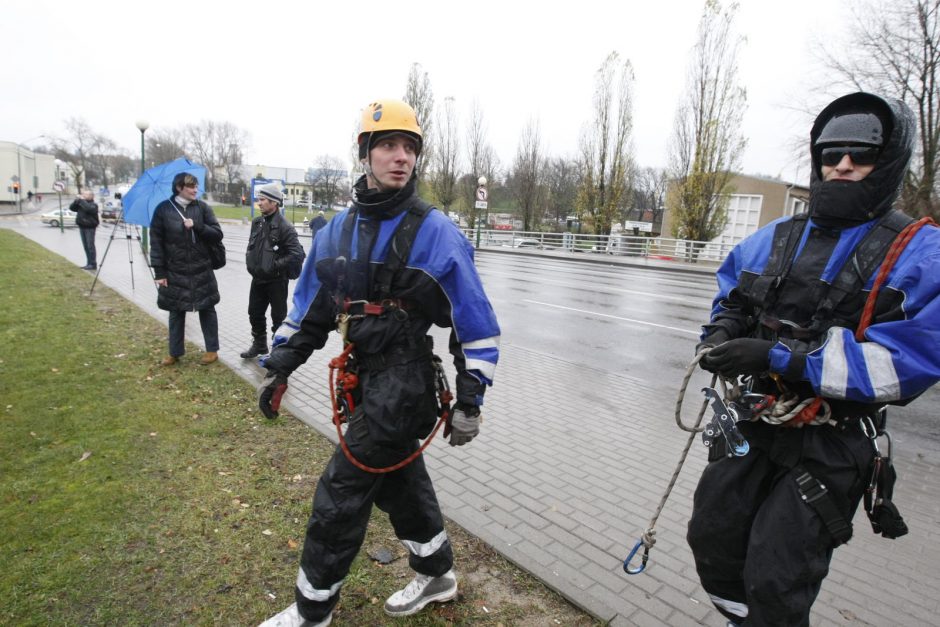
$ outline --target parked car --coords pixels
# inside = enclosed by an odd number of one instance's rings
[[[60,223],[65,226],[76,226],[76,213],[71,211],[67,208],[63,207],[60,215],[60,211],[58,208],[54,210],[46,212],[40,215],[40,218],[43,223],[48,224],[53,227],[59,227]]]
[[[540,249],[542,246],[540,240],[533,238],[519,238],[514,241],[513,247],[518,248],[531,248]]]
[[[122,208],[122,201],[119,199],[113,199],[105,202],[103,208],[100,213],[100,218],[103,220],[118,220],[121,218]]]

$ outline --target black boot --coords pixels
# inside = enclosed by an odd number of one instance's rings
[[[263,334],[253,334],[253,343],[248,349],[240,354],[240,357],[244,359],[248,359],[267,354],[268,350],[266,338],[266,334],[262,333]]]

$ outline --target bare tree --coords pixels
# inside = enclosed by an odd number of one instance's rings
[[[156,129],[146,133],[146,145],[145,156],[148,164],[158,164],[189,156],[186,146],[186,137],[183,131],[178,129]]]
[[[855,18],[850,30],[850,45],[840,45],[836,51],[824,51],[824,61],[841,85],[897,98],[907,103],[918,118],[918,139],[913,161],[903,186],[898,207],[915,216],[929,216],[940,219],[940,119],[940,0],[869,0],[853,8]]]
[[[403,100],[415,110],[419,124],[422,128],[423,138],[423,146],[422,155],[417,165],[417,175],[422,181],[433,156],[433,125],[434,97],[429,78],[427,72],[423,72],[420,63],[413,63],[410,69]]]
[[[556,225],[564,223],[567,216],[574,212],[579,186],[579,167],[577,162],[570,159],[560,158],[550,159],[547,164],[546,187],[546,213],[552,218]]]
[[[516,155],[511,171],[509,185],[513,195],[518,204],[525,231],[533,230],[537,210],[542,204],[544,200],[544,192],[545,160],[538,121],[533,119],[529,121],[521,136]]]
[[[307,180],[313,188],[313,197],[316,202],[332,206],[340,195],[340,185],[346,176],[342,159],[331,155],[323,154],[315,160],[316,167],[308,171]]]
[[[446,97],[444,101],[444,109],[440,112],[437,125],[439,129],[435,136],[433,155],[432,189],[437,200],[446,212],[454,202],[458,194],[457,186],[459,147],[458,124],[455,101],[453,97]]]
[[[230,122],[218,122],[204,120],[197,124],[187,125],[184,131],[188,139],[189,148],[195,160],[206,167],[206,192],[211,193],[232,190],[228,189],[239,182],[243,150],[247,143],[247,133]]]
[[[632,126],[632,86],[634,78],[632,66],[629,60],[621,62],[619,54],[615,51],[610,53],[596,73],[593,105],[594,109],[594,119],[592,125],[582,132],[581,147],[581,189],[579,195],[580,214],[588,213],[593,219],[596,233],[609,234],[614,217],[621,214],[623,208],[631,203],[632,199],[627,192],[632,171],[632,159],[630,145]]]
[[[638,171],[635,180],[635,208],[633,213],[636,221],[643,221],[648,214],[652,223],[661,225],[662,216],[665,208],[666,195],[669,182],[667,170],[659,168],[647,167]]]
[[[69,165],[76,187],[80,192],[84,185],[90,185],[100,182],[107,182],[107,163],[106,154],[115,149],[116,145],[112,140],[94,131],[84,119],[78,118],[69,118],[65,123],[67,135],[63,138],[55,138],[53,142],[56,156]]]
[[[667,200],[675,216],[673,227],[674,235],[697,241],[710,241],[724,230],[731,181],[746,143],[740,133],[741,123],[746,106],[746,92],[739,84],[737,58],[741,38],[732,34],[732,24],[737,5],[733,4],[725,11],[718,0],[706,0],[699,26],[686,92],[677,111],[670,155],[672,177],[675,182],[675,190]]]
[[[466,135],[467,155],[469,170],[468,174],[461,178],[460,194],[467,206],[468,226],[474,228],[482,210],[475,209],[475,194],[478,184],[478,179],[482,176],[491,181],[493,177],[493,164],[495,157],[492,148],[487,141],[487,133],[482,110],[478,102],[474,101],[471,107]]]

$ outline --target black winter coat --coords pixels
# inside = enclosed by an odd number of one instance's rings
[[[294,228],[283,216],[279,210],[268,216],[258,216],[252,222],[249,242],[246,252],[246,268],[256,282],[288,281],[291,267],[296,270],[293,276],[297,276],[305,258],[305,253]]]
[[[76,224],[81,228],[94,228],[99,225],[98,206],[96,203],[80,198],[71,203],[69,210],[76,213]]]
[[[150,257],[155,279],[167,279],[167,286],[158,288],[158,308],[170,311],[196,311],[210,308],[220,301],[218,287],[208,252],[208,244],[221,241],[223,237],[221,228],[211,208],[200,200],[193,201],[184,209],[171,198],[156,206],[151,223],[151,246]],[[185,229],[180,212],[187,218],[194,219],[193,229]]]

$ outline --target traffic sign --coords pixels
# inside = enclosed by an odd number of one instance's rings
[[[107,197],[111,194],[110,193],[109,189],[105,187],[101,187],[99,190],[99,196],[103,197]]]
[[[53,182],[53,187],[54,191],[59,192],[61,192],[65,190],[65,183],[62,181],[58,180]]]
[[[479,201],[479,200],[475,202],[475,208],[478,209],[483,209],[483,210],[487,209],[488,205],[489,204],[485,201]]]
[[[485,203],[487,200],[487,191],[485,187],[479,186],[476,191],[476,200],[481,201]]]

